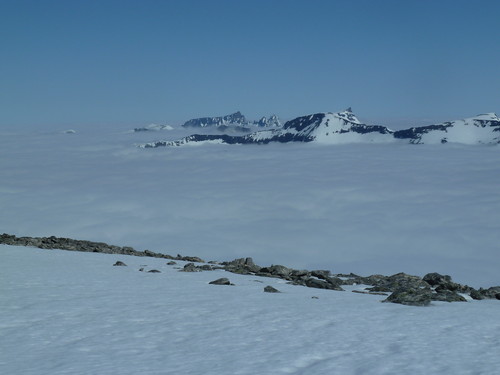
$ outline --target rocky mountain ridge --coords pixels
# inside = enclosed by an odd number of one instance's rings
[[[325,144],[364,143],[387,143],[402,142],[414,144],[436,144],[450,142],[468,144],[500,144],[500,119],[495,113],[489,113],[466,119],[447,122],[441,124],[418,127],[395,131],[381,125],[369,125],[361,123],[349,107],[345,111],[334,113],[320,113],[299,117],[285,123],[282,127],[263,130],[240,136],[194,134],[179,140],[169,141],[157,141],[139,145],[143,148],[152,148],[166,146],[179,146],[189,143],[251,144],[265,144],[275,142],[281,143],[296,142],[313,142]]]
[[[226,127],[233,126],[246,127],[255,126],[268,128],[269,127],[280,127],[281,123],[278,117],[274,114],[267,118],[264,115],[259,121],[250,121],[239,111],[225,116],[196,118],[186,121],[182,126],[186,128],[196,128],[219,127]]]

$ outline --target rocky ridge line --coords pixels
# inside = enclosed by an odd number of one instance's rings
[[[56,237],[20,237],[3,233],[0,237],[0,244],[34,247],[45,249],[56,249],[72,251],[89,252],[159,258],[189,262],[180,271],[187,272],[197,272],[221,269],[238,274],[280,278],[287,281],[291,284],[315,288],[343,291],[342,286],[351,285],[364,285],[369,286],[363,290],[353,291],[359,293],[381,295],[390,295],[382,302],[389,302],[417,306],[428,306],[432,301],[467,302],[463,295],[467,295],[476,300],[489,299],[500,299],[500,286],[477,290],[467,285],[455,283],[450,276],[437,273],[428,273],[423,278],[402,273],[390,276],[378,275],[373,275],[365,277],[354,274],[332,274],[327,270],[298,270],[279,265],[274,265],[263,267],[256,265],[251,258],[242,258],[227,262],[209,262],[198,266],[194,263],[206,263],[202,258],[190,256],[172,255],[153,252],[149,250],[138,251],[130,247],[123,247],[111,245],[105,243]]]

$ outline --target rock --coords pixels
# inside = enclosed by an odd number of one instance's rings
[[[193,263],[186,263],[181,271],[184,272],[201,272],[201,269],[198,267]]]
[[[124,262],[120,261],[116,261],[118,262],[114,262],[116,263],[112,265],[114,266],[127,266]]]
[[[311,271],[311,276],[321,279],[325,280],[329,278],[331,274],[329,270],[315,270]]]
[[[434,286],[450,283],[452,281],[450,276],[446,275],[442,275],[434,272],[435,273],[430,273],[426,274],[423,278],[423,280],[427,282],[429,285]]]
[[[322,280],[317,279],[312,277],[305,280],[305,286],[314,288],[325,289],[335,290],[339,291],[343,291],[339,284],[333,282]]]
[[[477,290],[473,289],[472,289],[469,294],[472,299],[477,300],[482,300],[486,298]]]
[[[494,286],[496,287],[491,287],[487,289],[480,288],[479,291],[479,292],[484,298],[489,299],[500,299],[500,286]]]
[[[311,299],[319,299],[319,297],[317,296],[312,296]]]
[[[276,277],[288,280],[290,280],[291,279],[289,277],[293,270],[289,268],[282,265],[271,265],[273,266],[261,268],[259,272],[261,274],[267,274]]]
[[[209,284],[216,285],[234,285],[230,283],[229,279],[225,278],[219,278],[219,279],[209,282]]]
[[[249,258],[242,258],[236,259],[230,262],[223,263],[225,270],[233,273],[242,274],[254,274],[259,272],[262,269],[254,263],[252,258],[248,257]]]
[[[192,256],[181,256],[179,253],[176,258],[175,256],[175,260],[185,261],[190,262],[200,263],[204,263],[206,262],[202,259],[198,257]]]
[[[430,285],[436,288],[436,291],[442,291],[444,290],[458,292],[469,292],[472,288],[453,282],[451,277],[448,275],[442,275],[438,273],[428,273],[422,279]]]
[[[415,306],[425,306],[429,305],[432,299],[432,294],[429,289],[417,288],[402,288],[395,291],[386,299],[382,302],[388,302],[406,305]]]
[[[271,293],[280,293],[280,291],[271,286],[267,286],[264,288],[264,292]]]
[[[413,289],[428,288],[430,291],[430,285],[419,277],[410,275],[403,273],[399,273],[388,277],[385,276],[374,278],[375,283],[373,288],[368,288],[369,291],[378,292],[395,292],[396,290],[407,289]]]
[[[356,290],[351,291],[354,293],[364,294],[375,295],[382,295],[386,296],[389,294],[382,292],[374,292],[370,291]]]
[[[467,300],[462,296],[453,291],[449,290],[442,290],[436,293],[432,293],[432,300],[434,301],[455,302],[467,302]]]
[[[148,273],[161,273],[161,271],[154,269],[150,270],[149,269]]]
[[[166,265],[171,265],[169,266],[175,265],[178,263],[174,261],[170,261],[166,263],[168,264]]]

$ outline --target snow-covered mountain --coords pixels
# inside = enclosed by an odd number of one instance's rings
[[[255,132],[242,136],[214,135],[204,135],[196,134],[174,141],[158,141],[139,145],[143,148],[151,148],[165,146],[179,146],[190,143],[258,144],[265,144],[273,142],[285,143],[292,142],[314,142],[326,144],[365,143],[386,143],[406,141],[413,144],[428,143],[442,143],[451,142],[467,144],[496,144],[500,142],[500,118],[494,113],[485,114],[463,120],[459,120],[421,127],[416,127],[404,130],[394,131],[384,126],[378,125],[367,125],[360,122],[349,107],[346,111],[334,113],[320,113],[299,117],[285,123],[282,128],[274,128]]]
[[[197,118],[186,121],[182,126],[185,128],[215,128],[219,131],[226,132],[226,131],[251,132],[255,130],[254,127],[265,128],[278,128],[282,125],[278,117],[274,114],[267,118],[264,116],[258,121],[248,121],[245,116],[239,111],[229,115],[216,117],[209,117]]]
[[[261,127],[275,127],[277,128],[282,126],[282,124],[278,116],[274,114],[267,118],[264,116],[259,120],[258,121],[254,121],[253,124],[258,126]]]
[[[500,118],[494,113],[486,113],[470,118],[441,123],[442,124],[419,127],[413,127],[409,129],[397,131],[393,134],[395,138],[409,140],[410,143],[419,144],[426,144],[445,143],[449,142],[467,144],[494,144],[500,142]]]
[[[136,128],[134,128],[133,132],[137,132],[156,131],[169,130],[173,130],[173,127],[169,125],[150,124],[150,125],[142,127]]]
[[[272,142],[286,143],[291,142],[312,142],[336,144],[341,143],[359,143],[394,142],[393,131],[383,126],[373,125],[368,125],[361,123],[349,108],[343,112],[333,113],[320,113],[299,117],[285,123],[282,128],[264,130],[241,136],[232,137],[225,135],[192,135],[176,141],[161,141],[144,144],[140,146],[146,148],[166,146],[178,146],[195,142],[201,142],[235,144],[266,144]]]
[[[182,126],[184,127],[205,128],[205,127],[218,126],[238,125],[243,126],[249,124],[245,117],[239,111],[232,114],[224,116],[216,117],[209,117],[197,118],[186,121]]]

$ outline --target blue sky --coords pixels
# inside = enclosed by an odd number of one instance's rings
[[[352,106],[359,118],[371,123],[383,123],[391,126],[428,123],[466,117],[485,112],[500,112],[500,34],[499,27],[500,1],[425,0],[413,1],[328,1],[312,0],[192,1],[128,1],[49,1],[0,0],[0,126],[36,125],[41,127],[54,125],[178,123],[194,117],[226,114],[239,110],[251,119],[274,113],[285,119],[316,112],[337,111]]]

